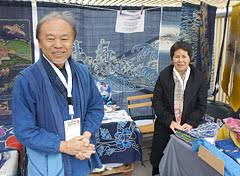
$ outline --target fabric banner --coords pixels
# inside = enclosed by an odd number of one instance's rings
[[[14,78],[20,71],[28,66],[32,63],[33,54],[32,25],[32,13],[31,2],[16,2],[0,1],[0,118],[3,116],[11,116],[11,96],[12,86]]]
[[[214,73],[213,48],[215,24],[216,11],[216,7],[210,6],[203,2],[201,2],[200,9],[200,19],[201,23],[199,30],[199,37],[198,50],[199,60],[197,56],[196,64],[197,68],[204,72],[206,77],[209,82],[209,95],[211,95],[213,91],[214,87]]]
[[[212,94],[214,83],[213,48],[214,34],[215,25],[216,7],[210,6],[205,3],[201,3],[201,5],[196,5],[184,2],[183,3],[182,8],[181,21],[180,38],[192,44],[193,49],[193,53],[194,65],[200,70],[204,73],[209,82],[209,95]]]
[[[240,24],[240,4],[233,6],[231,18],[230,34],[227,47],[227,54],[225,63],[224,68],[222,83],[222,88],[225,93],[226,93],[228,102],[233,109],[234,111],[238,111],[240,107],[240,32],[239,28]]]
[[[110,85],[113,98],[121,106],[124,101],[126,102],[126,94],[130,92],[132,93],[144,89],[153,89],[158,76],[158,63],[159,33],[161,13],[160,9],[145,11],[145,19],[144,32],[133,33],[129,34],[119,33],[115,32],[115,27],[118,8],[110,7],[104,9],[95,7],[90,8],[71,5],[51,3],[38,2],[37,7],[38,17],[40,18],[48,13],[52,11],[70,11],[74,16],[77,22],[77,37],[74,43],[73,54],[74,59],[87,65],[95,80]],[[135,8],[125,10],[140,10]]]
[[[20,144],[15,137],[14,132],[12,125],[11,113],[12,87],[15,76],[19,74],[20,71],[27,67],[32,63],[33,55],[33,44],[32,21],[32,11],[31,2],[18,2],[0,1],[0,159],[0,175],[24,175],[23,154],[22,149]],[[20,151],[20,155],[15,151],[6,151],[9,150],[14,150],[16,149]]]
[[[160,33],[159,50],[159,72],[163,70],[166,66],[170,65],[172,61],[171,62],[170,51],[170,47],[178,40],[179,40],[180,31],[181,17],[181,8],[165,7],[163,9],[162,16]]]

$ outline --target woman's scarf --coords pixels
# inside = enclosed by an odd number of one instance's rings
[[[187,82],[190,74],[190,68],[189,66],[187,70],[183,75],[183,77],[182,78],[174,66],[173,71],[173,78],[175,83],[174,94],[174,110],[176,121],[179,124],[181,124],[182,113],[183,109],[184,97],[184,92],[186,85]]]

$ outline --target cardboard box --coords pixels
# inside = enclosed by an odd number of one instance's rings
[[[224,161],[220,159],[216,156],[203,146],[201,146],[199,147],[198,156],[213,168],[222,175],[224,175]]]

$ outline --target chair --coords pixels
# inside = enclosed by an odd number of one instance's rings
[[[142,151],[142,157],[143,161],[148,161],[150,157],[152,141],[154,130],[154,125],[155,115],[154,111],[152,107],[152,102],[153,94],[143,94],[145,95],[141,95],[131,96],[127,97],[128,102],[128,106],[129,114],[136,123],[136,125],[139,129],[140,131],[143,135],[142,142],[142,147],[141,145]],[[141,122],[141,120],[146,120],[144,119],[149,119],[151,123],[143,124],[137,122]],[[138,113],[138,114],[142,114],[139,116],[134,116],[133,111],[134,109],[139,110]],[[144,109],[142,110],[147,110],[150,112],[146,115],[141,115],[145,112],[140,110]]]
[[[143,94],[145,95],[128,96],[127,98],[128,102],[128,106],[129,114],[132,118],[134,121],[139,120],[141,120],[152,119],[152,123],[144,125],[140,125],[140,126],[137,125],[140,130],[143,134],[152,133],[154,132],[154,125],[155,115],[154,111],[152,107],[152,102],[153,94]],[[151,113],[147,115],[141,115],[134,116],[132,112],[133,109],[137,109],[135,108],[141,108],[146,109],[146,108],[151,111]],[[141,110],[140,113],[141,114]],[[142,112],[144,112],[143,110]]]

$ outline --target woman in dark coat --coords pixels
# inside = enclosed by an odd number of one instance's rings
[[[161,159],[163,155],[163,151],[165,148],[170,138],[170,135],[174,133],[175,129],[186,130],[196,127],[201,123],[203,116],[206,110],[207,100],[207,82],[203,74],[199,71],[191,64],[192,60],[192,49],[190,44],[186,42],[182,41],[178,41],[171,47],[170,51],[170,55],[172,60],[172,64],[165,68],[160,74],[155,86],[153,100],[153,107],[155,111],[157,118],[155,122],[154,133],[151,152],[150,161],[153,167],[152,175],[159,174],[159,164]]]

